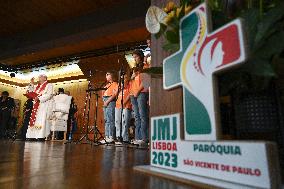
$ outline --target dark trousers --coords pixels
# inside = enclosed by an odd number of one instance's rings
[[[25,117],[23,123],[23,125],[21,129],[21,139],[25,140],[26,139],[26,135],[30,119],[31,113],[33,111],[29,111],[25,113]]]
[[[9,130],[9,125],[11,117],[11,111],[7,110],[1,110],[0,113],[0,138],[1,138],[5,137],[5,133],[8,128]]]

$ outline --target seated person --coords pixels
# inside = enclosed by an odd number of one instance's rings
[[[62,88],[60,88],[58,92],[58,95],[55,95],[53,98],[54,102],[52,110],[51,123],[51,131],[63,131],[65,132],[64,136],[64,140],[66,140],[67,124],[68,117],[71,101],[72,97],[65,94],[64,93],[64,89]],[[53,134],[53,138],[54,140],[54,136]]]

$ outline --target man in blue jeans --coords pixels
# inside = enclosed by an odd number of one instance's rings
[[[141,72],[143,69],[144,65],[143,61],[144,59],[144,55],[142,51],[143,50],[135,50],[133,53],[133,57],[136,63],[136,66],[133,71],[131,84],[130,95],[131,102],[135,117],[135,140],[132,142],[135,144],[142,145],[148,143],[149,117],[149,109],[148,104],[149,94],[149,90],[148,88],[144,88],[142,82]]]

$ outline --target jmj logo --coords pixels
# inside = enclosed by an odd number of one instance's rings
[[[185,135],[185,140],[216,140],[218,131],[217,122],[215,113],[216,111],[214,91],[216,87],[214,80],[214,74],[227,68],[231,68],[245,60],[245,55],[241,25],[240,19],[232,22],[212,33],[210,33],[209,21],[206,4],[202,4],[188,15],[184,17],[180,23],[180,50],[164,60],[164,89],[171,89],[178,86],[183,86],[183,96]]]

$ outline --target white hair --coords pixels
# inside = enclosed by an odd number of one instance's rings
[[[47,80],[47,75],[43,74],[40,74],[39,77],[45,77]]]

